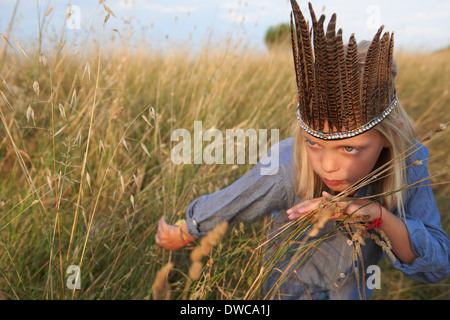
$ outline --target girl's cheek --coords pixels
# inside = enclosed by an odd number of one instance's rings
[[[372,167],[369,166],[363,163],[364,164],[354,164],[353,168],[355,169],[351,170],[350,170],[349,174],[352,176],[353,180],[357,181],[363,178],[368,175],[371,171]]]

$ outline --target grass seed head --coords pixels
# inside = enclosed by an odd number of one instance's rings
[[[218,244],[219,240],[224,236],[226,232],[228,227],[228,223],[226,221],[219,224],[213,229],[209,231],[207,235],[201,238],[199,246],[194,249],[191,253],[191,258],[192,264],[189,270],[189,276],[191,280],[198,280],[203,266],[201,259],[209,254],[210,254],[212,247]]]
[[[169,300],[170,298],[170,285],[168,281],[168,276],[169,272],[173,269],[174,265],[172,262],[169,262],[160,269],[157,273],[154,284],[153,289],[153,296],[155,300]]]

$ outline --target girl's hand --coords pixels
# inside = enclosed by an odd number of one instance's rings
[[[343,214],[348,215],[354,213],[355,215],[368,216],[369,221],[379,218],[380,214],[380,205],[369,200],[363,199],[355,199],[351,201],[345,201],[337,202],[336,205],[344,210],[339,214],[335,214],[331,216],[331,219],[336,219]],[[322,192],[323,197],[304,201],[287,210],[288,218],[294,220],[314,210],[319,206],[322,201],[324,197],[331,199],[331,195],[324,191],[323,194]]]
[[[354,199],[351,201],[344,201],[336,202],[336,205],[343,209],[344,214],[352,214],[365,216],[369,216],[367,220],[372,221],[382,217],[382,221],[379,227],[386,235],[389,239],[392,246],[392,251],[399,260],[404,263],[412,264],[418,255],[413,251],[408,232],[405,222],[385,208],[378,204],[366,199]],[[296,205],[287,211],[289,219],[293,220],[301,217],[319,206],[324,196],[331,200],[331,197],[328,193],[322,192],[323,197],[304,201]],[[333,214],[330,218],[336,220],[342,214]],[[344,200],[351,200],[349,198]]]
[[[166,223],[164,215],[158,222],[158,228],[157,233],[155,237],[156,244],[163,248],[167,250],[178,250],[186,246],[186,244],[180,236],[179,232],[180,232],[179,227],[174,225],[170,225]],[[184,235],[189,237],[187,234],[187,230],[183,231]],[[186,229],[184,225],[182,228]]]
[[[322,201],[323,197],[319,198],[315,198],[310,200],[306,200],[296,205],[288,210],[287,211],[288,217],[290,220],[294,220],[301,217],[309,212],[310,212],[316,209]]]

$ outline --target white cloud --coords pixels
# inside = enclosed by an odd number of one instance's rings
[[[222,12],[221,17],[225,19],[225,21],[232,23],[238,22],[249,23],[264,23],[264,21],[272,21],[281,19],[286,21],[286,17],[289,17],[289,8],[284,2],[284,4],[279,1],[266,1],[248,0],[246,1],[237,0],[233,1],[220,2],[220,8]]]
[[[418,21],[423,22],[425,22],[429,20],[434,21],[432,20],[437,20],[445,18],[446,19],[450,19],[450,12],[449,8],[444,10],[439,10],[428,12],[417,12],[410,16],[405,16],[402,20],[405,22],[409,23],[413,23]]]
[[[170,5],[150,4],[146,4],[145,6],[144,4],[144,9],[152,12],[159,13],[168,14],[179,13],[183,13],[194,12],[200,10],[200,8],[195,6],[172,5]]]
[[[140,12],[144,11],[155,14],[171,14],[188,13],[192,13],[200,10],[202,8],[199,6],[188,6],[184,5],[185,2],[176,1],[172,1],[171,0],[172,4],[168,4],[154,3],[156,1],[134,0],[136,1],[126,0],[121,0],[117,5],[120,9],[129,10],[133,9]]]

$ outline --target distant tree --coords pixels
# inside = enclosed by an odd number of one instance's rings
[[[281,23],[281,24],[274,26],[270,27],[266,32],[265,37],[265,43],[269,50],[276,46],[280,46],[291,45],[290,34],[290,24],[288,23]]]

